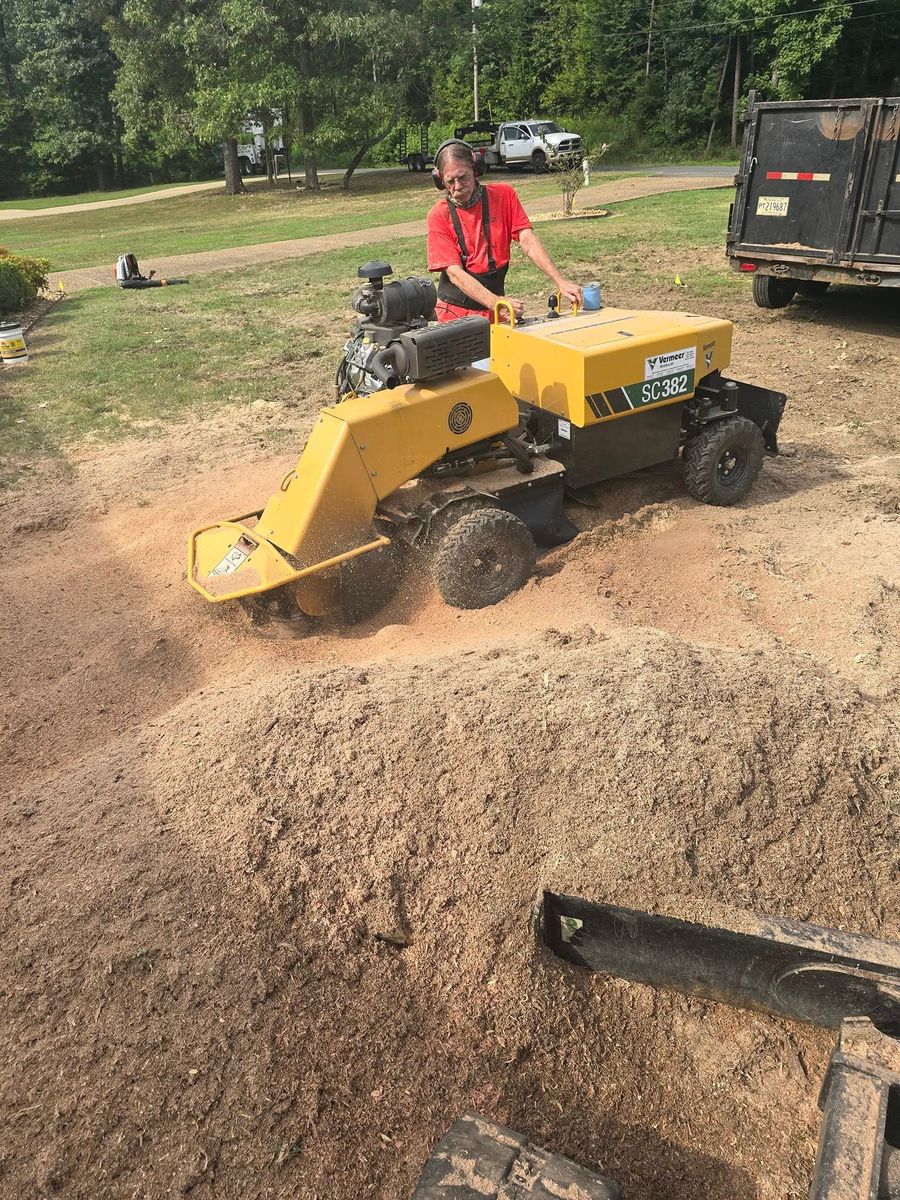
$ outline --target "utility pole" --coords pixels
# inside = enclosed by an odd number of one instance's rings
[[[477,45],[475,15],[475,10],[482,6],[483,0],[471,0],[472,18],[472,41],[473,63],[473,85],[474,119],[476,122],[480,120],[479,107],[478,61],[477,56]]]
[[[733,88],[731,135],[731,144],[734,148],[737,144],[738,112],[741,90],[742,58],[742,44],[740,32],[736,36],[736,53]]]
[[[649,18],[647,43],[645,63],[645,78],[649,79],[650,74],[651,54],[651,48],[655,7],[655,0],[651,0]]]

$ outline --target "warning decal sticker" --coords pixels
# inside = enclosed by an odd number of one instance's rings
[[[237,542],[220,562],[209,573],[209,577],[229,575],[237,571],[249,557],[256,547],[256,543],[242,535]]]

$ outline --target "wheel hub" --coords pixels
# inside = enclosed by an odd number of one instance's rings
[[[739,456],[731,448],[724,452],[719,461],[718,466],[718,471],[719,479],[727,483],[733,475],[738,471],[740,464]]]

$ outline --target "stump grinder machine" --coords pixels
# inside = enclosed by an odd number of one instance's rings
[[[384,282],[392,267],[371,261],[357,272],[364,281],[351,300],[359,317],[337,370],[335,404],[322,410],[300,458],[261,511],[204,526],[189,536],[188,580],[208,601],[244,600],[258,616],[337,613],[350,623],[374,613],[397,589],[408,557],[424,562],[446,603],[468,609],[494,604],[524,583],[534,567],[538,547],[562,544],[578,532],[562,511],[565,493],[682,456],[687,491],[701,502],[728,506],[748,495],[767,452],[777,453],[777,432],[786,398],[782,394],[727,378],[732,336],[731,322],[687,313],[607,309],[560,314],[554,296],[545,317],[516,321],[509,302],[499,300],[493,324],[481,316],[433,324],[435,289],[429,278]]]

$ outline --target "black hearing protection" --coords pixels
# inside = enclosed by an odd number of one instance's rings
[[[486,172],[486,164],[484,158],[481,154],[476,154],[470,145],[461,139],[457,138],[450,138],[441,143],[435,152],[434,159],[435,165],[432,171],[432,178],[435,185],[439,190],[445,190],[441,172],[438,165],[442,151],[452,145],[464,146],[471,155],[471,161],[477,179]]]

